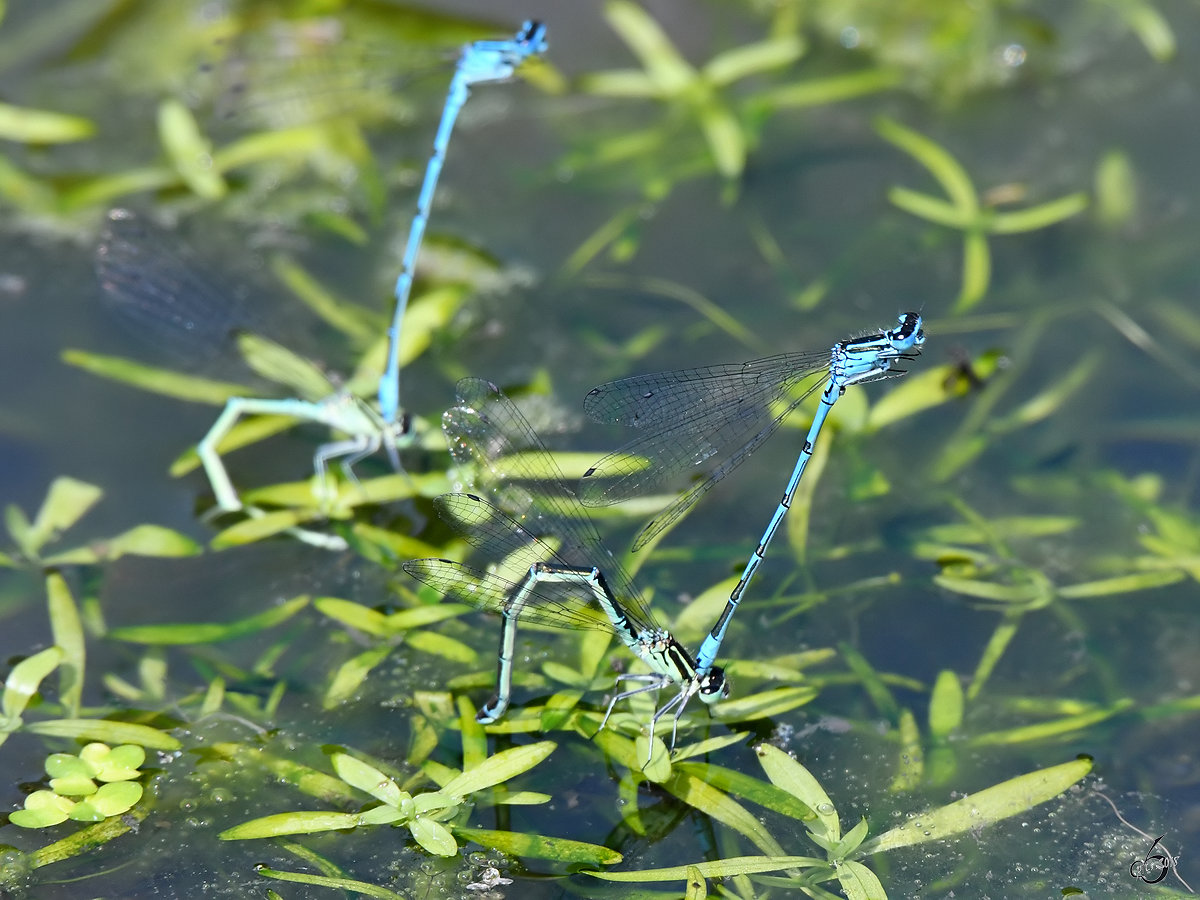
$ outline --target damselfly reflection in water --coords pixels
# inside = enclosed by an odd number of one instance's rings
[[[517,621],[522,620],[568,629],[600,629],[612,631],[651,671],[617,677],[641,685],[614,695],[600,726],[606,725],[616,704],[631,696],[675,686],[679,691],[651,715],[650,732],[664,715],[673,711],[671,747],[687,702],[696,695],[710,705],[729,695],[723,669],[712,665],[701,673],[689,652],[660,625],[619,563],[608,550],[550,454],[514,403],[493,385],[481,379],[465,379],[458,384],[457,403],[443,416],[443,429],[456,462],[480,470],[490,500],[471,492],[439,496],[434,504],[447,523],[493,563],[504,563],[509,576],[446,559],[417,559],[404,564],[405,571],[442,594],[503,616],[496,695],[479,709],[477,718],[486,724],[502,716],[510,704]]]

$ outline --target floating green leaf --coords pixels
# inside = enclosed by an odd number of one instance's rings
[[[443,786],[443,792],[448,795],[462,797],[504,782],[536,766],[552,753],[557,745],[551,741],[543,741],[534,744],[511,748],[492,755],[478,765],[464,772]]]
[[[298,834],[309,834],[327,831],[354,828],[359,824],[359,815],[351,813],[312,811],[300,811],[270,815],[254,819],[220,832],[218,837],[223,840],[242,840],[275,837]]]
[[[839,820],[834,805],[820,784],[804,766],[774,746],[761,743],[756,749],[759,761],[771,782],[799,800],[816,814],[818,821],[809,825],[810,830],[816,831],[819,822],[820,827],[819,834],[830,842],[837,842],[841,835]]]
[[[178,740],[164,732],[146,725],[97,719],[62,719],[29,723],[24,728],[31,732],[52,737],[90,739],[112,744],[135,744],[147,748],[168,751],[179,750],[182,745]]]
[[[255,872],[262,876],[282,881],[323,887],[384,900],[409,900],[405,896],[379,886],[346,878],[316,875],[308,873],[287,872],[260,865],[255,867]]]
[[[164,149],[179,175],[194,193],[207,200],[219,199],[228,191],[227,185],[214,168],[211,143],[203,137],[191,112],[179,101],[170,98],[161,104],[158,111],[158,124],[160,140]]]
[[[447,827],[436,820],[426,817],[416,817],[408,826],[415,840],[425,849],[432,853],[442,856],[453,856],[457,851],[457,843],[453,835]]]
[[[92,137],[95,133],[95,125],[90,119],[53,112],[19,107],[0,102],[0,139],[37,144],[52,144],[78,141]]]
[[[159,645],[181,645],[219,642],[239,638],[258,633],[286,621],[305,608],[309,603],[308,596],[301,596],[243,619],[228,623],[209,623],[132,626],[111,629],[109,633],[110,638],[136,643]]]
[[[1087,757],[1070,762],[1028,773],[974,793],[946,806],[913,816],[897,827],[864,844],[859,853],[863,856],[919,844],[948,839],[1027,811],[1061,794],[1091,771],[1092,761]]]
[[[33,695],[37,692],[42,681],[61,663],[65,656],[64,651],[55,645],[17,662],[6,679],[0,711],[3,715],[4,722],[0,722],[0,732],[9,731],[19,726],[21,716]]]

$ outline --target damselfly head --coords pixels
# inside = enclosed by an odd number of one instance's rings
[[[919,313],[909,312],[900,316],[898,320],[898,327],[889,334],[892,344],[897,349],[907,350],[922,345],[925,340],[925,334],[923,328],[923,318]]]
[[[726,679],[723,667],[713,666],[706,674],[699,679],[697,686],[697,691],[700,698],[706,704],[714,704],[728,697],[731,689],[730,682]]]
[[[545,53],[548,47],[546,26],[542,22],[535,20],[526,20],[523,24],[521,29],[516,36],[516,43],[520,46],[524,56]]]

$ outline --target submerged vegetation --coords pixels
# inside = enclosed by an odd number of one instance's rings
[[[0,557],[6,667],[0,715],[8,816],[0,841],[0,892],[12,896],[317,896],[846,897],[1189,895],[1197,783],[1194,583],[1200,577],[1194,408],[1200,331],[1192,263],[1200,222],[1188,203],[1192,158],[1162,149],[1200,67],[1178,50],[1200,26],[1195,10],[1077,0],[1048,10],[1031,3],[661,3],[610,0],[548,21],[550,49],[512,84],[481,87],[451,148],[401,338],[402,403],[414,418],[400,473],[371,458],[313,475],[308,457],[326,436],[283,415],[244,418],[219,445],[246,509],[216,509],[193,447],[230,397],[373,398],[386,353],[390,294],[456,48],[518,25],[387,3],[0,3],[0,56],[9,88],[0,110],[1,297],[8,312],[5,541]],[[485,728],[474,711],[494,683],[499,622],[409,579],[401,565],[419,556],[485,564],[435,513],[434,498],[469,483],[438,427],[460,376],[499,380],[574,479],[623,438],[583,427],[575,395],[610,377],[822,346],[918,307],[930,338],[905,377],[846,391],[829,418],[787,519],[721,649],[732,696],[681,717],[673,753],[670,716],[648,734],[654,694],[623,701],[602,728],[615,675],[638,665],[611,633],[521,626],[511,711]],[[624,565],[651,586],[655,612],[690,649],[712,628],[774,503],[817,401],[810,397],[746,466]],[[194,253],[171,277],[211,279],[228,303],[220,320],[143,321],[141,346],[110,329],[93,272],[95,245],[112,206],[133,208]],[[671,498],[652,496],[593,513],[615,547]],[[186,360],[173,345],[180,336],[211,343]]]

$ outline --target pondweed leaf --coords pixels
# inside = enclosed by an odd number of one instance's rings
[[[309,605],[309,597],[300,596],[243,619],[227,623],[204,623],[131,626],[111,629],[108,637],[133,643],[161,645],[179,645],[220,642],[252,635],[285,622]]]
[[[287,872],[260,865],[255,867],[255,872],[261,876],[287,882],[317,886],[344,892],[351,895],[361,895],[382,900],[409,900],[405,896],[377,885],[347,878],[326,876],[297,872]]]
[[[1074,761],[1028,773],[974,793],[946,806],[924,813],[914,814],[901,825],[865,843],[859,851],[863,856],[909,846],[943,840],[977,829],[1027,811],[1061,794],[1092,770],[1091,758],[1081,758]]]
[[[33,695],[37,692],[42,681],[59,666],[65,655],[62,649],[56,646],[52,646],[22,660],[13,667],[6,679],[0,709],[5,721],[0,733],[0,740],[3,733],[17,727],[21,716]]]
[[[759,761],[771,782],[796,798],[816,814],[816,822],[809,822],[809,830],[835,844],[841,837],[839,820],[834,806],[825,790],[811,773],[798,762],[776,747],[761,743],[756,749]]]
[[[462,797],[506,781],[536,766],[552,753],[557,745],[551,741],[544,741],[533,744],[509,749],[492,755],[478,765],[464,772],[443,786],[443,792],[449,795]]]
[[[15,142],[37,144],[55,144],[85,140],[93,136],[96,130],[95,124],[89,119],[50,111],[20,107],[0,102],[0,138]]]

